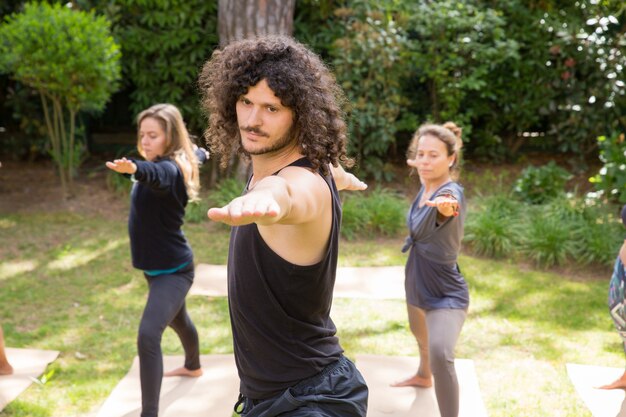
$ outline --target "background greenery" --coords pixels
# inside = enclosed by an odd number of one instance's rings
[[[389,164],[402,160],[411,135],[417,126],[427,120],[438,122],[453,119],[464,127],[467,155],[472,158],[517,159],[536,149],[547,154],[572,151],[572,165],[583,169],[599,155],[598,137],[616,138],[626,130],[626,104],[625,83],[626,7],[622,0],[581,1],[546,0],[531,2],[519,0],[404,1],[390,0],[298,0],[295,11],[294,36],[313,47],[333,68],[352,103],[348,110],[352,152],[357,158],[362,175],[388,180],[392,175]],[[76,0],[70,3],[76,10],[92,10],[108,19],[122,51],[123,85],[99,118],[80,117],[88,138],[99,129],[121,126],[132,132],[133,115],[153,102],[169,101],[180,106],[193,133],[200,136],[204,127],[195,86],[198,71],[217,44],[216,0],[180,2],[165,0]],[[41,152],[41,108],[21,83],[5,77],[0,80],[0,90],[7,106],[0,111],[6,132],[0,136],[13,158],[32,158]],[[23,11],[24,1],[4,1],[0,15]],[[605,193],[605,198],[625,200],[624,194]]]

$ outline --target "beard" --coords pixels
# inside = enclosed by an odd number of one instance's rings
[[[262,155],[270,153],[274,153],[281,150],[290,145],[294,142],[293,128],[291,128],[285,135],[279,138],[273,143],[261,148],[253,149],[247,149],[243,141],[242,137],[240,132],[240,144],[242,149],[249,155]],[[241,127],[240,129],[244,131],[250,131],[261,135],[265,137],[269,137],[269,135],[259,129],[253,128]]]

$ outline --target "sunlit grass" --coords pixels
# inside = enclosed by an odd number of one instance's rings
[[[0,317],[9,346],[60,350],[60,356],[48,369],[56,371],[45,385],[34,384],[0,414],[4,417],[28,416],[37,417],[85,416],[95,412],[129,368],[136,353],[136,331],[146,295],[146,283],[141,274],[131,267],[126,222],[69,214],[31,214],[3,217],[0,228],[0,241],[11,243],[0,247]],[[566,362],[622,367],[624,360],[619,338],[613,329],[606,307],[606,294],[610,269],[601,273],[606,279],[571,280],[561,274],[536,271],[505,261],[499,262],[463,256],[459,263],[470,287],[472,305],[457,348],[457,356],[474,360],[484,402],[491,417],[546,416],[591,417],[566,376]],[[342,345],[349,357],[364,353],[391,355],[416,355],[417,348],[408,327],[405,303],[401,300],[335,299],[332,313]],[[226,298],[188,297],[188,308],[201,336],[202,354],[233,352]],[[340,266],[403,265],[407,256],[401,253],[402,237],[392,239],[341,241]],[[221,264],[226,261],[229,231],[206,222],[185,226],[185,232],[193,246],[197,262]],[[166,354],[182,354],[182,349],[176,335],[169,329],[164,334],[163,347]]]

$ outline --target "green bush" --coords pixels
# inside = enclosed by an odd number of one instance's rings
[[[193,202],[188,203],[185,213],[185,222],[190,223],[200,223],[208,221],[207,212],[209,208],[209,202],[205,199],[201,199],[201,200]]]
[[[241,180],[234,178],[225,178],[218,183],[214,189],[209,191],[207,198],[209,204],[213,207],[221,207],[226,205],[233,199],[242,195],[246,184]]]
[[[131,94],[131,109],[135,114],[156,103],[166,102],[176,104],[184,116],[189,129],[197,134],[205,129],[205,121],[198,103],[197,79],[199,70],[218,44],[217,25],[217,0],[194,0],[173,2],[168,0],[88,0],[87,3],[106,13],[113,23],[113,30],[122,47],[123,56],[122,60],[123,72],[127,85],[134,87]]]
[[[532,211],[528,214],[528,219],[523,230],[520,251],[529,259],[534,262],[539,266],[548,267],[561,265],[576,255],[576,240],[575,231],[572,227],[572,223],[544,214],[542,207],[535,206]]]
[[[467,218],[464,241],[468,243],[476,254],[497,258],[506,257],[512,255],[519,245],[520,237],[519,211],[521,207],[507,194],[496,194],[485,198],[478,197],[479,207],[471,211]]]
[[[571,173],[555,164],[553,160],[549,163],[540,167],[535,167],[531,166],[525,169],[517,180],[514,187],[514,194],[523,201],[533,204],[541,204],[563,193],[566,182],[571,178]]]
[[[417,106],[421,100],[429,104],[425,118],[438,122],[452,120],[464,127],[464,136],[469,137],[476,119],[493,115],[492,107],[501,109],[502,103],[495,100],[495,94],[491,87],[491,72],[501,63],[517,57],[519,45],[505,34],[506,21],[496,9],[491,8],[491,4],[478,4],[474,1],[443,0],[406,2],[407,13],[408,49],[407,59],[410,63],[412,77],[423,86],[419,97],[411,96]]]
[[[76,141],[76,115],[80,110],[95,111],[102,110],[110,96],[116,89],[120,78],[119,49],[110,33],[108,21],[102,17],[96,17],[94,13],[75,11],[59,4],[51,5],[44,3],[26,3],[23,12],[10,15],[0,29],[0,71],[11,73],[13,78],[38,91],[43,107],[48,135],[52,145],[52,156],[59,169],[59,174],[64,194],[71,195],[73,190],[73,177],[83,158],[84,145]]]
[[[107,169],[106,176],[106,184],[107,188],[115,194],[121,197],[125,198],[129,198],[130,192],[132,188],[132,181],[125,177],[125,176],[111,170]]]
[[[356,192],[346,193],[343,198],[343,211],[341,233],[344,238],[351,240],[357,237],[372,237],[377,235],[390,236],[396,236],[405,228],[408,205],[406,199],[392,190],[381,188],[377,188],[368,193]]]
[[[623,238],[624,231],[615,213],[617,209],[615,205],[595,204],[597,201],[569,195],[564,193],[541,204],[516,201],[507,193],[499,192],[486,197],[476,196],[472,201],[472,208],[467,217],[464,242],[473,253],[495,258],[510,257],[530,260],[541,266],[551,267],[570,261],[580,265],[590,264],[610,266],[614,261]]]
[[[394,170],[387,169],[385,157],[395,142],[396,122],[405,99],[401,95],[400,80],[407,68],[400,62],[405,40],[403,35],[390,15],[364,10],[340,9],[336,12],[344,17],[343,32],[342,37],[334,41],[331,51],[338,81],[347,94],[350,104],[350,116],[348,120],[349,138],[349,153],[354,154],[359,162],[358,167],[374,178],[390,180]]]
[[[603,196],[610,201],[622,203],[626,203],[626,145],[624,132],[609,138],[602,136],[598,138],[598,143],[600,151],[600,158],[604,165],[594,177],[590,178],[590,182],[594,184],[596,190]]]

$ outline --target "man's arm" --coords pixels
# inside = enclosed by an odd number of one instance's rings
[[[626,265],[626,240],[625,240],[620,250],[619,255],[623,265]]]
[[[212,208],[207,212],[209,219],[233,226],[237,226],[252,223],[256,223],[260,225],[283,224],[297,224],[310,221],[321,215],[323,208],[328,206],[330,199],[330,192],[323,178],[307,169],[296,167],[287,167],[278,174],[266,177],[259,181],[244,195],[236,198],[226,205],[220,208]]]
[[[364,190],[367,188],[367,184],[360,180],[354,175],[345,171],[343,167],[339,164],[336,168],[330,163],[330,168],[338,190]]]

